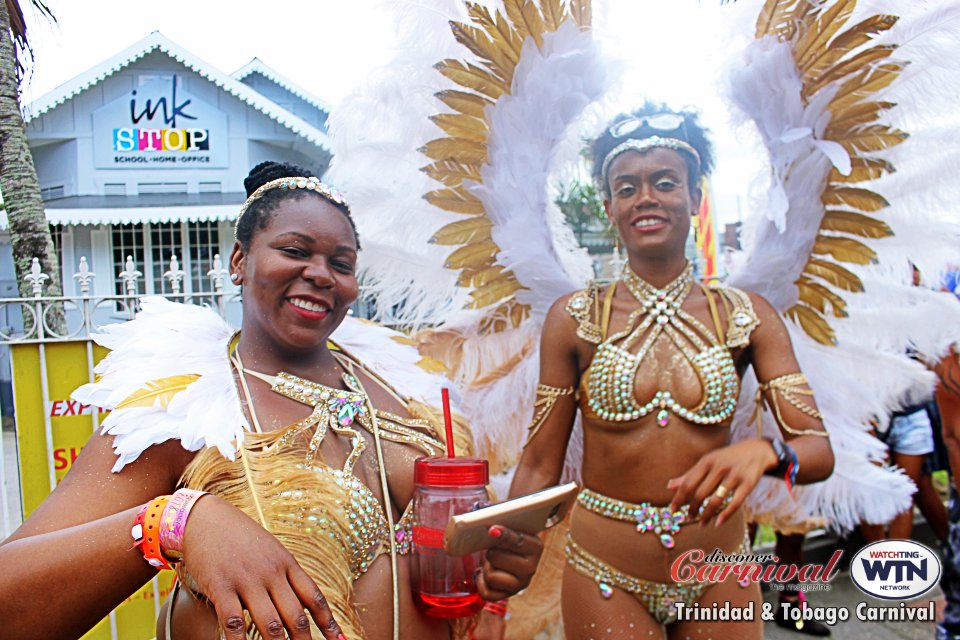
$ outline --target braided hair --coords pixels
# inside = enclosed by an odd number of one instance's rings
[[[686,153],[679,152],[687,168],[690,192],[699,187],[701,177],[709,175],[714,166],[713,147],[707,136],[707,131],[698,121],[698,114],[693,111],[674,111],[665,104],[648,101],[641,107],[632,112],[619,114],[608,125],[604,132],[591,143],[589,150],[593,166],[592,177],[601,188],[606,197],[610,197],[610,187],[602,172],[603,163],[609,153],[620,144],[629,139],[641,140],[655,136],[674,138],[690,144],[700,156],[699,166],[695,159]],[[674,114],[683,117],[683,123],[674,131],[665,131],[654,128],[645,123],[625,135],[617,137],[610,132],[617,124],[626,120],[655,116],[661,114]]]
[[[279,203],[285,200],[312,197],[319,197],[343,213],[351,227],[359,250],[360,244],[356,226],[349,209],[345,204],[339,204],[323,197],[320,193],[307,189],[269,189],[260,197],[250,204],[237,223],[236,236],[244,250],[248,250],[253,236],[268,225]],[[244,180],[245,191],[248,198],[261,186],[279,178],[290,177],[309,177],[316,174],[295,164],[266,161],[255,166]]]

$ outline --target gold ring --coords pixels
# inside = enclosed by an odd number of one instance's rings
[[[725,497],[729,491],[729,490],[720,483],[714,493],[714,494],[721,499]]]

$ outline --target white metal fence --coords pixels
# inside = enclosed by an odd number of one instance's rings
[[[91,286],[96,274],[89,269],[86,259],[82,257],[73,276],[75,295],[45,296],[43,291],[50,275],[42,272],[38,259],[32,260],[31,271],[23,278],[33,291],[33,297],[0,298],[0,318],[5,319],[0,328],[0,379],[7,385],[11,380],[9,346],[15,344],[38,343],[41,373],[41,394],[45,407],[50,401],[47,380],[45,345],[49,343],[86,340],[103,325],[131,320],[137,314],[142,274],[130,255],[117,277],[122,284],[123,295],[93,296]],[[233,323],[238,325],[240,317],[239,290],[234,287],[224,288],[227,273],[218,254],[214,258],[206,275],[211,280],[212,292],[190,295],[181,294],[181,285],[185,275],[175,255],[163,276],[169,283],[170,293],[165,297],[177,301],[208,306]],[[8,536],[19,523],[15,516],[21,501],[18,468],[9,468],[16,460],[16,453],[7,450],[16,441],[8,436],[0,439],[0,477],[3,483],[2,499],[3,537]],[[52,490],[56,483],[52,464],[53,454],[49,412],[46,412],[44,428],[48,447],[49,476]],[[89,379],[93,381],[93,347],[87,343]],[[11,406],[0,409],[5,416],[14,416]],[[94,427],[98,417],[93,413]]]
[[[123,294],[93,297],[91,284],[97,275],[90,270],[85,258],[81,258],[73,277],[74,295],[44,296],[44,288],[50,276],[42,271],[38,260],[34,259],[25,280],[34,296],[0,299],[0,380],[12,389],[10,345],[37,343],[40,371],[40,393],[44,408],[50,406],[46,350],[47,345],[59,342],[86,341],[87,363],[87,380],[94,380],[94,351],[90,336],[105,324],[128,321],[137,314],[142,274],[129,255],[122,271],[116,275],[122,286]],[[210,292],[188,295],[180,292],[185,273],[175,255],[170,261],[169,267],[163,275],[169,285],[168,299],[211,307],[233,324],[239,325],[240,313],[239,290],[231,285],[224,287],[227,270],[223,267],[220,256],[216,254],[207,274],[212,286]],[[9,536],[22,520],[23,497],[17,451],[17,428],[36,428],[40,425],[17,425],[13,407],[5,406],[0,409],[6,418],[13,417],[13,431],[7,428],[0,438],[0,506],[2,510],[2,537]],[[56,484],[51,411],[45,409],[43,426],[47,452],[47,469],[51,492]],[[159,613],[160,596],[158,583],[154,580],[154,608]],[[111,638],[118,639],[115,615],[110,615]],[[91,414],[94,429],[98,428],[98,415],[95,411]]]

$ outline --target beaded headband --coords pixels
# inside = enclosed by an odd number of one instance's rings
[[[642,153],[654,148],[662,147],[685,152],[695,160],[698,170],[701,162],[699,154],[693,146],[682,140],[675,138],[668,138],[657,136],[651,136],[643,139],[629,139],[614,147],[605,157],[602,164],[601,175],[605,184],[608,178],[608,171],[614,159],[626,151],[637,151]]]
[[[298,177],[294,176],[275,179],[262,185],[251,194],[243,204],[237,217],[235,228],[239,226],[239,222],[249,207],[267,192],[276,188],[288,190],[301,189],[307,189],[315,192],[331,203],[346,208],[349,212],[349,206],[341,193],[333,189],[315,177]]]

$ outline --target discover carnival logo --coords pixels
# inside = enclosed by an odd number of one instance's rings
[[[908,540],[887,540],[868,545],[860,549],[853,557],[850,564],[850,576],[856,586],[866,594],[880,599],[901,600],[915,598],[925,593],[938,583],[941,573],[940,560],[932,550],[921,544]]]

